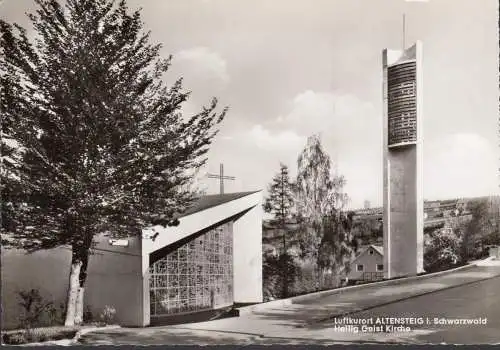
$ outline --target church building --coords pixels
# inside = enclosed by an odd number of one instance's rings
[[[103,236],[96,237],[96,246],[90,258],[85,293],[86,308],[97,318],[107,306],[116,309],[115,323],[125,326],[142,327],[170,322],[172,318],[230,307],[234,304],[258,303],[262,301],[262,193],[258,191],[204,196],[179,219],[179,225],[170,227],[157,226],[149,230],[144,230],[142,236],[116,240]],[[68,282],[71,253],[67,247],[47,251],[41,251],[28,255],[21,251],[2,249],[2,324],[13,329],[21,312],[17,295],[21,290],[39,289],[44,298],[57,304],[65,302]]]

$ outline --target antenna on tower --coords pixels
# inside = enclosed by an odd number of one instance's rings
[[[402,42],[403,50],[405,50],[405,46],[406,24],[406,16],[404,12],[403,14],[403,19],[402,26],[403,24],[402,31]]]

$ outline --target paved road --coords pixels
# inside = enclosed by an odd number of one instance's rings
[[[424,325],[410,326],[412,332],[399,334],[392,339],[400,342],[419,343],[478,344],[489,344],[500,343],[500,276],[495,278],[455,288],[448,289],[390,304],[354,314],[349,316],[359,319],[370,319],[376,317],[404,317],[423,318]],[[476,319],[481,319],[484,324],[460,325],[452,325],[434,324],[434,319],[438,319],[442,322],[463,319],[467,320]],[[321,327],[329,327],[333,326],[334,321],[322,322]],[[386,336],[381,334],[380,338]]]
[[[200,323],[140,329],[121,329],[89,334],[82,338],[82,343],[91,344],[135,344],[139,345],[162,344],[320,344],[364,342],[373,343],[387,342],[406,343],[500,343],[500,266],[475,266],[470,268],[445,275],[389,286],[376,286],[348,291],[338,294],[316,297],[286,306],[272,308],[239,317]],[[395,332],[382,326],[381,331],[355,331],[352,322],[343,329],[335,329],[335,317],[346,313],[354,320],[371,320],[375,323],[377,317],[421,317],[430,322],[422,325],[410,326],[410,332]],[[433,324],[433,318],[444,318],[448,319],[463,318],[471,319],[475,317],[488,319],[485,325],[447,325]]]

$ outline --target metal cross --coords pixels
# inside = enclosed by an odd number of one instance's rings
[[[223,165],[221,162],[220,167],[220,173],[218,174],[208,174],[208,178],[215,178],[220,180],[220,194],[224,194],[224,180],[235,180],[235,177],[233,176],[224,176],[224,172]]]

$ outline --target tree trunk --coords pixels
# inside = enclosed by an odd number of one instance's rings
[[[91,245],[93,237],[91,234],[85,234],[83,242],[81,242],[77,245],[72,245],[72,262],[70,274],[70,281],[68,290],[67,305],[66,310],[65,326],[73,326],[82,324],[83,320],[84,298],[84,287],[87,275],[87,270]]]
[[[77,296],[75,304],[75,311],[74,324],[79,325],[83,323],[83,319],[84,301],[84,287],[80,286],[79,287],[77,292]]]
[[[319,276],[320,286],[319,284],[320,291],[323,290],[324,284],[324,268],[319,268]]]
[[[90,250],[90,245],[92,244],[87,241],[84,248],[81,253],[82,266],[80,270],[79,277],[79,284],[78,295],[76,303],[76,308],[75,323],[78,325],[83,323],[84,319],[83,320],[84,308],[84,293],[85,289],[84,288],[87,276],[87,272]],[[91,237],[90,240],[91,243]]]
[[[82,263],[81,261],[75,261],[73,256],[71,267],[69,279],[69,283],[66,308],[65,326],[75,326],[76,310],[76,304],[78,297],[80,284],[79,279]]]

